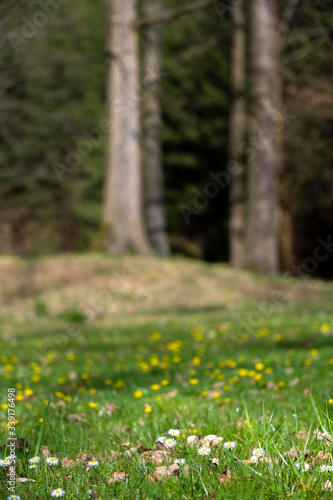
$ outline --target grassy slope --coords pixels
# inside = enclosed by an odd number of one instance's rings
[[[39,472],[21,469],[24,460],[20,460],[19,475],[37,478],[38,484],[20,485],[18,492],[22,498],[48,498],[52,487],[65,487],[67,498],[78,498],[76,488],[85,493],[95,483],[102,498],[210,498],[214,490],[216,498],[284,498],[292,492],[293,498],[324,498],[317,472],[300,476],[288,458],[289,468],[280,457],[301,435],[319,425],[319,419],[329,431],[331,408],[328,402],[333,396],[332,359],[332,311],[333,285],[328,283],[264,277],[253,273],[236,271],[220,265],[212,265],[186,260],[151,260],[140,257],[109,258],[98,255],[73,255],[29,261],[7,258],[0,260],[2,281],[0,322],[2,331],[0,369],[3,405],[6,401],[8,387],[16,387],[18,398],[16,409],[18,435],[36,443],[45,407],[44,401],[51,395],[52,403],[42,440],[57,457],[74,458],[84,450],[103,461],[95,476],[75,468],[71,483],[65,479],[66,474],[59,467],[46,481],[44,464]],[[141,462],[140,456],[120,462],[112,453],[140,444],[152,449],[158,436],[166,433],[169,428],[178,428],[185,437],[179,437],[175,457],[185,457],[190,466],[189,476],[169,480],[157,485],[145,479],[156,467],[150,462]],[[213,455],[219,456],[221,465],[216,469],[184,444],[187,437],[194,433],[204,436],[212,433],[237,442],[234,460],[220,448]],[[250,447],[259,443],[280,460],[272,470],[262,464],[253,467],[260,476],[237,460],[250,458]],[[125,469],[129,476],[128,482],[108,485],[103,481],[118,469]],[[308,442],[300,440],[300,445],[314,450],[329,449],[329,443],[312,441],[312,430]],[[218,483],[218,475],[228,467],[233,475],[231,485]],[[98,414],[108,402],[118,406],[111,416]],[[66,418],[73,413],[86,413],[82,421],[73,424]],[[0,422],[2,426],[6,423],[7,412],[4,408]],[[142,397],[134,398],[134,391],[141,391]],[[145,405],[151,405],[151,413],[144,412]]]

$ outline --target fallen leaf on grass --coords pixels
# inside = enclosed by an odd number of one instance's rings
[[[36,480],[31,479],[27,478],[23,478],[17,477],[16,480],[17,481],[21,483],[28,482],[36,482]]]
[[[326,430],[322,431],[318,430],[320,429],[315,429],[313,432],[314,436],[317,440],[321,441],[325,440],[326,441],[330,441],[330,443],[333,439],[330,433],[329,434]]]
[[[19,439],[15,438],[11,438],[7,440],[7,442],[0,446],[0,451],[4,450],[10,446],[15,444],[15,448],[18,450],[23,451],[27,453],[29,452],[30,443],[25,439],[21,438]]]
[[[98,492],[95,490],[89,490],[88,495],[90,500],[98,500],[99,496],[98,497]]]
[[[327,480],[323,485],[322,490],[327,490],[332,491],[333,489],[332,484],[330,480]]]
[[[301,450],[297,448],[293,447],[292,448],[284,453],[284,457],[285,456],[293,458],[298,458],[303,455],[306,457],[307,457],[311,454],[311,450],[307,449],[305,450]]]
[[[292,380],[289,382],[289,386],[294,387],[298,385],[300,381],[300,380],[297,376],[296,378]]]
[[[187,438],[187,444],[192,447],[194,446],[198,446],[199,444],[199,440],[198,436],[194,435],[192,435]]]
[[[314,464],[318,461],[322,461],[326,462],[328,459],[332,460],[332,456],[330,453],[326,453],[322,450],[318,452],[318,454],[314,457],[312,457],[312,464]]]
[[[151,477],[148,478],[151,480],[157,480],[161,481],[165,479],[169,478],[173,475],[175,476],[179,476],[179,467],[177,464],[173,464],[170,466],[165,466],[159,467],[156,469]]]
[[[226,470],[222,472],[219,477],[219,482],[222,483],[230,483],[231,481],[231,474],[230,470]]]
[[[67,416],[67,420],[70,422],[73,422],[86,421],[85,418],[88,415],[85,413],[80,413],[76,414],[70,414]]]
[[[178,393],[179,392],[178,389],[173,389],[175,390],[172,390],[166,393],[166,396],[172,398],[170,397],[175,397]]]
[[[170,461],[170,453],[165,450],[148,450],[143,453],[143,458],[144,456],[145,460],[150,460],[154,462],[158,465],[161,465]]]
[[[52,454],[47,446],[41,446],[40,449],[41,450],[41,454],[42,458],[48,458],[46,457],[52,456]]]
[[[112,403],[108,403],[106,406],[101,409],[98,413],[99,416],[103,416],[105,412],[108,416],[112,416],[113,412],[119,408],[118,406]]]
[[[124,481],[128,476],[124,470],[121,470],[114,472],[110,478],[107,482],[110,484],[114,482],[120,481]]]
[[[71,460],[66,457],[64,457],[61,462],[63,467],[75,467],[77,464],[78,463],[73,460]]]

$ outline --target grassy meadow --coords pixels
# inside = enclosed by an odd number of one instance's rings
[[[15,422],[15,435],[21,444],[17,449],[15,494],[8,491],[8,467],[4,462],[0,468],[0,498],[45,499],[64,494],[64,499],[220,499],[331,498],[333,477],[332,443],[333,439],[333,283],[284,277],[270,278],[256,273],[233,270],[224,265],[214,265],[183,259],[159,260],[133,256],[111,258],[97,255],[73,255],[27,260],[6,257],[0,258],[0,272],[2,276],[0,326],[0,398],[1,460],[10,455],[5,442]],[[8,389],[15,389],[15,413],[11,412],[13,398],[8,403]],[[57,457],[59,464],[47,464],[48,457]],[[175,459],[185,459],[185,464],[173,465]]]

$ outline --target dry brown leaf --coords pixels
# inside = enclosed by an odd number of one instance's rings
[[[298,439],[303,440],[307,440],[308,438],[309,433],[307,432],[301,431],[300,430],[297,434]]]
[[[226,470],[222,472],[219,477],[219,482],[222,483],[230,483],[231,481],[231,474],[230,470]]]
[[[293,458],[298,458],[303,455],[306,457],[307,457],[311,454],[311,450],[307,449],[308,450],[301,450],[298,448],[292,447],[290,450],[285,452],[284,455]]]
[[[64,477],[68,480],[71,480],[72,478],[72,474],[71,473],[67,475]]]
[[[15,444],[15,449],[18,450],[23,451],[26,453],[30,452],[29,451],[30,444],[27,439],[19,438],[21,439],[13,438],[9,438],[5,444],[1,445],[0,446],[0,450],[4,450],[10,446]]]
[[[120,470],[115,472],[114,472],[108,481],[108,484],[119,481],[123,481],[127,479],[125,478],[128,478],[128,476],[124,470]]]
[[[42,458],[48,458],[46,457],[52,456],[52,454],[48,448],[47,446],[41,446],[40,449],[41,450],[41,454]]]
[[[153,451],[150,449],[146,448],[143,444],[139,444],[137,447],[138,452],[142,453],[146,451]]]
[[[172,475],[179,476],[179,466],[176,464],[172,464],[172,465],[167,467],[167,466],[158,467],[154,472],[152,476],[154,480],[158,480],[161,481],[164,479],[170,478]]]
[[[326,490],[331,491],[333,490],[332,484],[330,480],[327,480],[323,485],[322,490]]]
[[[77,380],[78,379],[78,375],[77,373],[73,371],[74,372],[70,372],[68,375],[68,380],[71,382],[73,382]]]
[[[297,376],[296,378],[292,380],[289,382],[289,386],[294,387],[298,385],[300,381],[300,380]]]
[[[130,448],[131,449],[125,451],[124,454],[125,456],[129,456],[130,457],[134,455],[138,451],[137,448],[134,447]]]
[[[332,455],[329,453],[327,452],[326,454],[324,451],[320,450],[316,456],[317,457],[312,457],[312,464],[314,464],[318,461],[321,461],[326,462],[329,458],[330,462],[332,459]]]
[[[98,492],[95,490],[89,490],[88,495],[89,495],[89,499],[92,500],[98,500],[99,496],[98,497]]]
[[[31,479],[27,478],[23,478],[17,477],[16,480],[17,481],[21,483],[30,482],[36,482],[36,480]]]
[[[63,467],[75,467],[77,464],[78,463],[73,460],[71,460],[66,457],[64,457],[61,462]]]
[[[275,382],[269,381],[266,385],[266,389],[274,389],[276,385]]]
[[[313,432],[314,436],[317,440],[321,441],[325,440],[326,442],[329,441],[331,442],[333,439],[330,433],[329,434],[326,430],[322,431],[319,429],[315,429]]]
[[[125,425],[123,427],[123,431],[127,433],[130,433],[132,430],[129,426]]]
[[[172,390],[166,393],[166,396],[172,398],[170,397],[175,397],[178,393],[179,392],[178,389],[173,389],[175,390]]]
[[[199,440],[198,436],[194,435],[190,435],[192,436],[188,436],[187,440],[187,444],[192,447],[194,446],[198,446],[199,444]]]
[[[162,450],[150,450],[143,452],[143,456],[146,460],[150,460],[156,463],[156,465],[161,465],[170,462],[170,453],[164,449]]]
[[[112,416],[113,412],[119,408],[118,406],[112,403],[107,403],[107,405],[101,409],[98,413],[99,416],[103,416],[105,412],[108,416]]]
[[[85,418],[88,415],[85,413],[78,413],[76,414],[70,414],[67,416],[67,420],[70,422],[86,421]]]

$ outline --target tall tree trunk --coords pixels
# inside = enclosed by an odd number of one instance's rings
[[[170,252],[169,244],[166,232],[166,226],[163,201],[163,177],[161,161],[161,108],[160,104],[161,54],[161,46],[162,24],[156,24],[143,28],[143,76],[142,115],[142,128],[143,132],[142,143],[142,162],[144,175],[145,211],[148,234],[152,245],[157,254],[161,256],[167,256]],[[143,12],[145,17],[157,16],[163,13],[164,0],[145,0]]]
[[[251,5],[251,35],[250,33],[252,92],[251,101],[251,123],[250,127],[251,143],[255,150],[250,162],[248,204],[247,253],[247,265],[261,270],[269,274],[277,274],[278,268],[277,205],[278,201],[277,168],[278,159],[277,154],[274,121],[274,112],[275,98],[274,79],[276,75],[277,67],[274,32],[276,32],[275,4],[274,0],[252,0]]]
[[[140,136],[138,35],[133,26],[136,19],[137,0],[108,0],[108,23],[110,29],[107,42],[107,52],[109,57],[108,108],[110,131],[108,145],[108,159],[103,217],[104,241],[105,248],[109,251],[115,253],[122,253],[128,251],[133,251],[144,254],[151,254],[151,249],[145,231],[143,213],[143,201],[140,144]]]
[[[230,123],[229,152],[230,159],[234,162],[232,179],[230,193],[231,213],[230,218],[230,262],[233,267],[240,268],[244,265],[245,243],[245,169],[242,155],[241,146],[245,138],[246,127],[244,85],[245,77],[245,59],[246,55],[245,42],[245,19],[243,7],[243,0],[236,2],[232,10],[233,26],[233,37],[231,79],[231,87],[233,98],[231,109]]]

